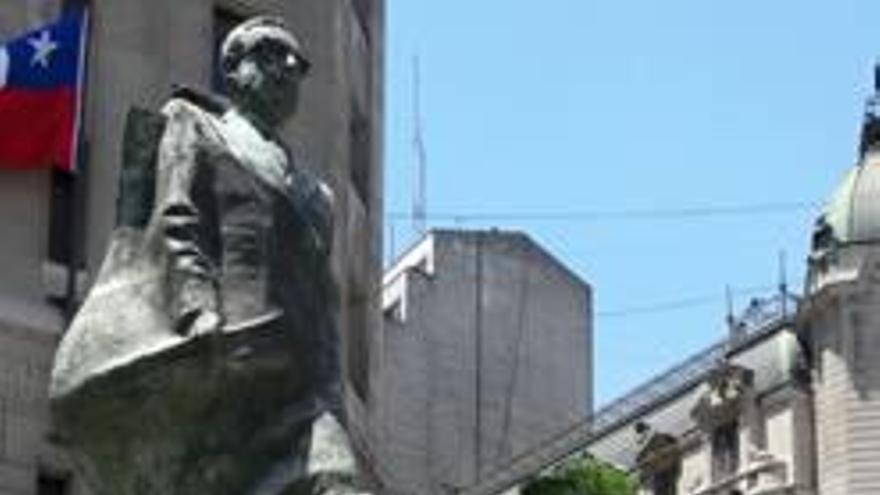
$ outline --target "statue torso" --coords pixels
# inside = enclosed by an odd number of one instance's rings
[[[265,138],[247,121],[231,111],[218,118],[209,116],[210,129],[206,132],[194,165],[200,172],[195,195],[200,198],[206,235],[217,236],[209,245],[217,247],[210,255],[217,264],[223,312],[230,330],[242,329],[279,319],[297,335],[297,340],[311,339],[308,333],[322,303],[322,265],[308,202],[321,200],[315,196],[320,187],[316,179],[290,162],[288,151],[275,141]]]

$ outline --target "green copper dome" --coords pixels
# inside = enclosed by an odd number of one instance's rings
[[[863,156],[861,162],[847,174],[830,199],[820,219],[820,224],[824,221],[826,229],[830,229],[833,242],[843,244],[876,242],[880,241],[880,151],[870,151]]]

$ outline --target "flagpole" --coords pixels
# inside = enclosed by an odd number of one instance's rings
[[[77,296],[79,267],[82,263],[85,240],[80,238],[81,232],[85,232],[84,219],[86,207],[85,200],[87,169],[89,154],[88,143],[84,136],[84,129],[86,110],[86,79],[88,74],[89,42],[91,35],[90,11],[87,5],[82,6],[82,22],[79,52],[80,64],[77,82],[77,97],[76,122],[74,133],[75,144],[70,157],[72,180],[70,208],[68,221],[70,225],[67,246],[69,255],[67,283],[65,298],[65,316],[67,325],[71,322],[78,309],[78,300]]]

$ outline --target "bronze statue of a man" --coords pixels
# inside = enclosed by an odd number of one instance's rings
[[[357,493],[354,460],[347,437],[340,390],[335,286],[330,266],[333,200],[330,189],[300,164],[279,137],[278,129],[297,109],[300,82],[310,67],[298,43],[279,18],[256,17],[235,28],[223,43],[221,60],[229,95],[229,103],[188,90],[179,91],[163,108],[161,117],[147,117],[128,134],[124,161],[119,223],[97,282],[60,346],[53,372],[51,394],[59,438],[68,446],[98,495],[267,495],[329,493]]]

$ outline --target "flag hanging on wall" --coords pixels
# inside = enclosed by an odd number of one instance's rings
[[[75,169],[78,143],[81,98],[87,41],[87,12],[69,12],[53,23],[34,30],[0,46],[0,168],[34,168],[53,165],[68,171]]]

